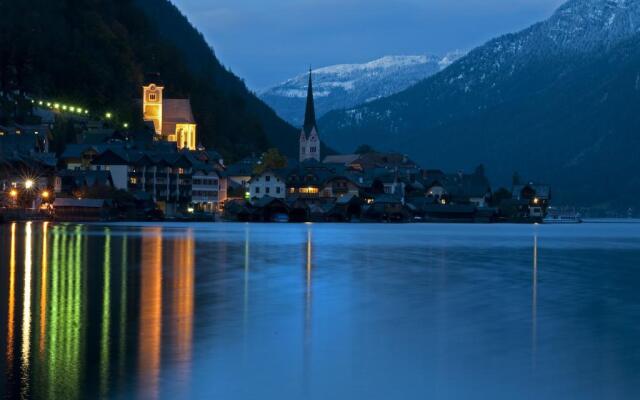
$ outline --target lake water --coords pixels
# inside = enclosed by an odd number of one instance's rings
[[[567,226],[510,225],[228,224],[148,224],[79,225],[34,223],[0,225],[0,358],[0,368],[4,373],[2,391],[6,398],[76,399],[80,398],[355,399],[529,399],[640,399],[640,223],[608,223]]]

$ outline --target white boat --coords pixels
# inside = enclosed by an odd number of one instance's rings
[[[578,224],[583,222],[583,221],[579,213],[573,212],[563,212],[559,210],[549,208],[547,216],[543,220],[543,224]]]

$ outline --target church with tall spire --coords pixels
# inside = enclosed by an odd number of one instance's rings
[[[301,132],[299,141],[300,155],[300,162],[313,159],[313,160],[320,161],[321,157],[320,149],[321,147],[319,134],[317,126],[313,93],[312,80],[312,72],[310,68],[309,73],[309,79],[305,115],[304,124]]]

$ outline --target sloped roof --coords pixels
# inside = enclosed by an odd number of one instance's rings
[[[324,164],[328,163],[343,164],[345,165],[350,164],[355,161],[360,157],[358,154],[349,154],[345,155],[330,155],[325,157],[323,161]]]
[[[86,199],[64,198],[56,198],[53,204],[54,208],[57,207],[71,207],[94,208],[101,208],[107,205],[107,200],[101,199]]]
[[[195,119],[192,112],[191,104],[189,99],[163,99],[163,122],[172,123],[184,123],[195,124]]]

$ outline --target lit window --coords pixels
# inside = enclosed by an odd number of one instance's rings
[[[131,177],[130,179],[130,183],[134,185],[137,184],[137,177],[133,176],[135,177]]]

